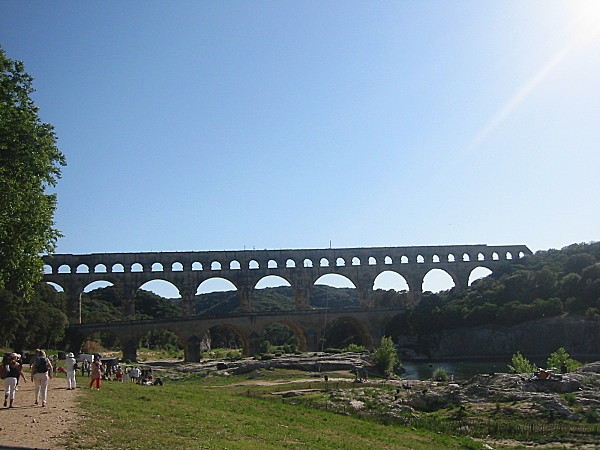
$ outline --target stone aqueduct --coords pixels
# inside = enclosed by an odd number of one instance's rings
[[[372,298],[375,279],[384,271],[396,272],[406,280],[409,288],[409,302],[419,302],[424,278],[432,269],[441,269],[451,276],[456,288],[467,288],[470,273],[476,268],[483,267],[492,271],[533,253],[524,245],[493,246],[483,245],[453,246],[390,247],[225,251],[70,254],[57,254],[44,257],[45,267],[44,280],[61,286],[67,298],[72,340],[71,349],[78,350],[85,337],[97,331],[110,331],[118,337],[122,345],[124,358],[134,361],[139,341],[148,331],[159,328],[174,332],[183,343],[186,361],[198,361],[200,357],[200,339],[212,326],[224,326],[234,330],[241,340],[245,354],[257,353],[261,334],[267,326],[276,322],[285,324],[293,331],[301,350],[316,351],[328,320],[343,320],[352,323],[366,347],[371,348],[380,340],[389,322],[405,308],[374,308]],[[163,280],[174,284],[181,296],[186,317],[160,320],[134,320],[134,295],[141,285],[154,280]],[[111,282],[119,292],[123,315],[121,322],[81,324],[81,295],[88,285],[97,281]],[[194,298],[200,283],[213,278],[221,278],[229,281],[236,287],[243,314],[214,317],[195,315]],[[361,308],[346,308],[342,310],[316,310],[310,307],[311,290],[315,282],[325,274],[343,275],[353,283],[359,295]],[[258,282],[268,276],[278,276],[290,283],[294,296],[295,312],[253,312],[253,292]]]

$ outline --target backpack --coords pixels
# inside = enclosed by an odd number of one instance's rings
[[[36,373],[44,373],[48,371],[48,362],[47,358],[43,357],[38,357],[36,361],[36,366],[35,364],[36,369]]]

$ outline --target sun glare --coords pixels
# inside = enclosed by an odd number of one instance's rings
[[[600,41],[600,0],[569,0],[567,4],[571,17],[571,21],[574,37],[578,44],[585,45]]]

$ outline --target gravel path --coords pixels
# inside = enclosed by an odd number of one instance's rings
[[[5,408],[0,406],[0,448],[61,449],[65,449],[65,438],[77,425],[80,417],[80,413],[75,400],[82,385],[75,390],[67,390],[65,375],[60,375],[50,380],[46,408],[34,404],[34,385],[26,372],[27,382],[20,381],[13,408]],[[3,380],[0,380],[0,386],[4,387]]]

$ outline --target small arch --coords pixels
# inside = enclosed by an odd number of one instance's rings
[[[213,261],[211,264],[211,270],[214,271],[218,271],[222,270],[221,263],[217,261]]]
[[[448,262],[455,262],[456,260],[454,254],[450,254],[452,253],[448,254],[447,259]]]
[[[296,266],[296,264],[294,260],[292,259],[287,259],[286,264],[286,268],[295,268]]]
[[[111,269],[111,272],[116,273],[121,273],[125,272],[125,270],[123,264],[117,263],[118,264],[114,264]]]
[[[336,266],[339,267],[344,267],[345,265],[345,260],[343,258],[339,257],[336,260]]]
[[[65,264],[64,264],[60,266],[58,270],[58,273],[71,273],[71,267]]]
[[[241,265],[239,261],[235,260],[234,260],[230,262],[229,267],[230,270],[241,270]]]
[[[162,272],[163,270],[163,266],[161,263],[157,262],[152,264],[151,269],[152,272]]]
[[[434,254],[432,257],[432,262],[435,263],[440,263],[440,259],[438,255]]]
[[[191,268],[192,266],[192,271],[202,271],[203,269],[203,267],[201,263],[199,262],[193,262]]]
[[[519,251],[518,258],[520,258],[518,259],[525,258],[526,254],[525,256],[525,253],[521,251],[520,253]]]
[[[81,264],[77,267],[76,272],[77,273],[89,273],[89,267],[85,264]]]
[[[505,259],[508,260],[512,260],[513,258],[511,252],[506,252],[506,254]]]
[[[107,267],[103,264],[97,264],[94,268],[94,273],[106,273],[107,271]]]
[[[409,258],[407,256],[403,255],[402,257],[401,255],[400,262],[402,264],[408,264],[409,262]]]
[[[53,269],[52,266],[46,264],[46,265],[43,266],[44,274],[51,274],[53,273]]]
[[[248,265],[249,269],[258,269],[260,268],[259,263],[255,260],[251,260]]]
[[[307,258],[305,260],[304,258],[303,266],[306,268],[312,268],[313,266],[313,261]]]
[[[368,265],[376,265],[377,263],[376,259],[373,257],[369,257],[368,260]]]
[[[180,262],[174,262],[171,266],[171,271],[175,272],[184,270],[183,264]]]
[[[360,266],[361,264],[361,262],[359,258],[357,257],[353,257],[351,263],[354,266]]]
[[[465,262],[469,262],[470,260],[470,256],[466,253],[464,253],[462,257],[462,260]]]
[[[131,272],[143,272],[143,268],[142,264],[138,263],[133,263],[131,267]]]
[[[385,256],[384,259],[384,265],[389,265],[393,264],[393,261],[391,257],[389,256]]]
[[[496,261],[499,260],[499,256],[498,253],[494,252],[492,255],[492,260]]]
[[[320,267],[329,267],[329,262],[327,258],[321,258],[320,263]]]
[[[477,259],[479,261],[484,261],[485,259],[485,258],[484,254],[480,252],[479,254],[478,252]]]
[[[422,264],[425,263],[425,258],[421,255],[420,254],[418,255],[417,256],[416,260],[418,264]]]
[[[277,269],[278,267],[278,265],[276,261],[272,259],[268,261],[267,266],[270,269]]]

